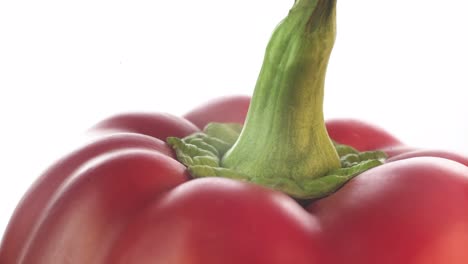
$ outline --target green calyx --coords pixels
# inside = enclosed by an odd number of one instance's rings
[[[195,178],[208,177],[221,177],[247,181],[265,186],[274,189],[279,190],[295,198],[302,199],[316,199],[324,197],[334,192],[355,176],[369,169],[382,164],[386,157],[385,153],[380,151],[372,151],[360,152],[350,146],[339,144],[334,141],[334,148],[339,156],[341,167],[328,172],[320,177],[311,177],[304,181],[299,182],[289,178],[273,177],[269,177],[265,178],[247,174],[228,168],[222,167],[221,161],[227,150],[229,150],[237,140],[242,129],[240,124],[228,123],[224,124],[220,123],[210,123],[205,128],[203,132],[193,134],[182,139],[170,136],[167,140],[168,144],[174,149],[178,160],[186,166],[191,176]]]
[[[324,122],[323,107],[325,76],[329,58],[335,41],[336,25],[336,0],[296,0],[287,17],[277,26],[268,44],[262,66],[244,126],[236,124],[209,124],[202,133],[198,133],[183,139],[169,138],[168,143],[175,149],[178,159],[186,166],[193,177],[219,176],[249,181],[282,191],[293,197],[303,199],[313,199],[323,197],[335,191],[350,179],[363,171],[381,164],[384,156],[382,152],[370,152],[360,153],[349,147],[336,144],[329,138]]]

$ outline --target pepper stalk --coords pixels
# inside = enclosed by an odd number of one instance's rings
[[[304,178],[317,178],[334,169],[340,168],[340,159],[326,131],[323,112],[324,85],[328,61],[335,41],[336,23],[336,0],[297,0],[287,16],[275,30],[268,45],[263,64],[255,89],[244,127],[237,141],[223,158],[221,166],[257,177],[285,177],[300,180]]]
[[[353,177],[368,169],[382,164],[386,154],[379,151],[361,153],[351,147],[334,143],[329,137],[325,125],[323,111],[324,88],[327,66],[334,43],[336,31],[336,0],[296,0],[288,15],[276,28],[267,47],[262,68],[259,75],[245,123],[243,127],[239,124],[208,124],[203,133],[198,133],[182,139],[170,137],[167,142],[175,149],[178,160],[187,166],[190,173],[194,178],[215,176],[249,181],[282,191],[293,197],[303,199],[317,199],[331,194]]]

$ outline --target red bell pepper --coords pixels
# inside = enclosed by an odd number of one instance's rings
[[[20,203],[10,221],[0,248],[0,263],[137,263],[212,264],[227,263],[364,264],[387,263],[416,264],[441,263],[468,264],[468,209],[468,158],[454,153],[411,148],[380,128],[357,120],[323,120],[322,110],[324,79],[328,58],[334,41],[336,0],[297,0],[286,19],[276,29],[268,46],[264,64],[252,100],[244,96],[216,99],[180,117],[163,114],[123,114],[104,120],[90,130],[98,135],[94,141],[64,157],[42,174]],[[391,157],[382,163],[382,151]]]

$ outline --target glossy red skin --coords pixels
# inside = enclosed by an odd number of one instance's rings
[[[376,263],[389,264],[393,263],[414,264],[468,263],[468,252],[466,248],[468,241],[468,172],[468,167],[446,159],[427,157],[405,159],[386,164],[363,173],[352,180],[336,193],[309,206],[307,210],[319,219],[324,236],[321,242],[330,251],[328,263],[340,263],[359,264]]]
[[[70,178],[81,167],[111,152],[128,149],[134,149],[151,150],[173,158],[175,157],[171,148],[163,141],[167,136],[176,135],[183,137],[198,131],[197,127],[185,119],[167,114],[132,113],[114,116],[99,123],[91,129],[97,138],[91,143],[73,152],[60,160],[41,175],[21,201],[10,220],[2,240],[2,245],[0,249],[0,263],[17,263],[25,244],[31,238],[32,234],[39,224],[38,220],[54,196],[63,188],[62,184]],[[146,123],[152,124],[148,126],[143,126]],[[114,125],[109,121],[115,120]]]
[[[294,200],[281,193],[248,183],[225,179],[205,178],[190,181],[184,167],[173,159],[173,154],[164,143],[146,135],[162,138],[172,135],[185,136],[199,129],[188,120],[167,115],[132,114],[109,118],[92,129],[99,134],[106,135],[63,159],[44,173],[19,205],[7,229],[0,251],[0,263],[173,263],[178,264],[217,263],[316,263],[327,264],[358,263],[362,264],[389,263],[417,264],[436,263],[462,264],[468,262],[468,254],[464,248],[468,241],[468,211],[464,210],[468,204],[468,167],[448,159],[415,157],[391,162],[370,170],[358,176],[333,195],[315,202],[303,210]],[[221,113],[213,121],[230,123],[237,114],[223,115],[227,111],[235,111],[237,99],[232,100],[229,109],[223,109],[229,99],[224,97],[224,104],[213,104],[189,115],[194,120],[210,121],[195,117],[206,112]],[[376,147],[388,147],[398,143],[382,130],[373,132],[383,134],[384,143],[372,141]],[[344,120],[327,127],[330,134],[345,139],[344,132],[336,133],[332,129],[346,129]],[[352,145],[358,149],[371,146],[363,144],[364,136],[358,136]],[[351,122],[350,130],[366,132],[368,127]],[[110,136],[116,131],[126,133]]]
[[[158,152],[131,149],[117,152],[97,161],[61,189],[61,194],[51,201],[41,225],[27,245],[22,260],[26,263],[69,263],[70,259],[77,263],[103,263],[115,239],[119,236],[119,232],[133,216],[137,212],[142,209],[153,200],[156,195],[169,190],[186,181],[188,177],[184,166],[176,161]]]
[[[201,129],[203,129],[207,124],[211,122],[232,123],[244,123],[245,119],[250,103],[250,96],[245,96],[239,95],[237,96],[223,97],[212,100],[200,106],[185,114],[184,118],[190,121]]]
[[[402,145],[397,145],[393,146],[389,146],[384,148],[377,149],[383,151],[387,154],[388,158],[393,158],[391,157],[397,156],[404,153],[415,151],[421,149],[412,146]]]
[[[316,219],[290,198],[281,193],[243,182],[218,178],[203,178],[179,186],[136,215],[133,221],[121,235],[107,263],[151,263],[155,260],[161,260],[161,263],[179,263],[190,264],[221,263],[232,264],[245,263],[250,264],[321,263],[320,230]],[[142,260],[140,255],[143,248],[152,248],[148,259]]]
[[[398,155],[393,156],[388,159],[387,158],[387,162],[391,162],[399,160],[408,159],[414,157],[438,157],[447,159],[455,161],[465,165],[466,166],[468,166],[468,157],[458,153],[442,150],[421,149],[423,150],[417,150],[405,152]]]
[[[350,145],[360,151],[366,151],[398,146],[402,145],[402,142],[381,128],[367,123],[363,121],[354,119],[333,119],[331,120],[327,120],[326,125],[329,136],[340,144]]]
[[[96,124],[90,131],[91,133],[100,134],[110,134],[120,132],[125,132],[136,133],[150,136],[165,141],[167,137],[171,136],[178,137],[184,137],[199,131],[198,127],[187,119],[169,114],[165,113],[125,113],[110,117]]]

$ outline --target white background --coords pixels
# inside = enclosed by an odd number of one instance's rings
[[[251,93],[262,61],[264,49],[273,29],[293,4],[293,0],[236,0],[121,1],[89,0],[78,1],[50,0],[2,0],[0,7],[0,236],[20,198],[39,174],[60,156],[76,147],[85,130],[102,118],[125,111],[159,111],[182,114],[208,99],[224,95]],[[423,147],[448,149],[468,154],[468,109],[466,91],[468,84],[468,43],[466,27],[468,23],[467,7],[464,1],[406,0],[382,1],[355,0],[338,2],[338,37],[329,66],[325,104],[325,117],[354,117],[372,122],[390,131],[408,144]]]

